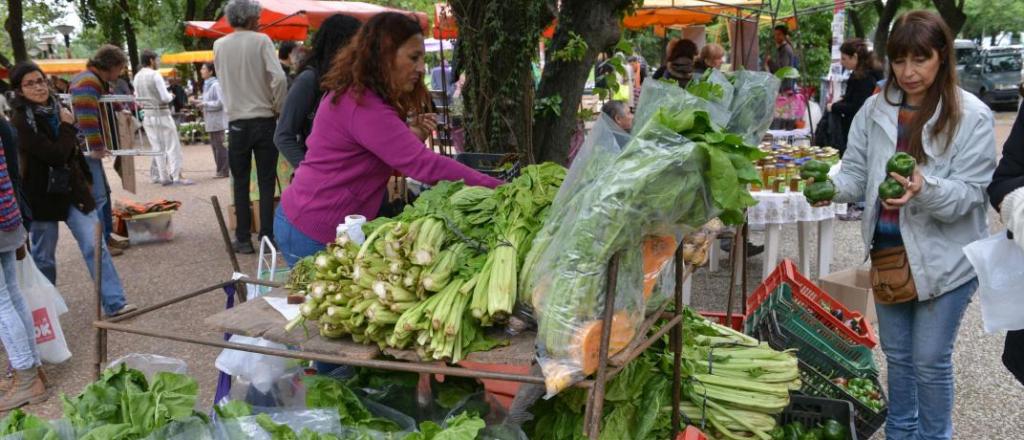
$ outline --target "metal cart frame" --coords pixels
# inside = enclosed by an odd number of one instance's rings
[[[95,331],[93,358],[94,372],[99,379],[108,356],[108,332],[119,332],[187,343],[281,357],[397,371],[510,381],[528,384],[544,384],[544,377],[537,375],[478,371],[445,365],[389,360],[366,360],[301,351],[291,351],[229,342],[221,339],[198,337],[194,335],[134,326],[123,322],[208,293],[233,285],[239,303],[246,301],[247,284],[282,288],[280,283],[258,280],[246,277],[228,280],[154,304],[120,316],[103,319],[101,292],[102,279],[100,242],[98,238],[94,264],[97,269],[94,285],[96,319],[92,324]],[[637,335],[628,348],[614,357],[608,355],[613,314],[619,255],[614,255],[609,262],[600,348],[600,363],[594,378],[581,381],[573,386],[589,390],[585,413],[584,434],[595,440],[599,437],[606,385],[630,363],[670,331],[670,346],[674,354],[672,394],[672,439],[683,429],[680,424],[682,332],[683,283],[689,274],[685,267],[680,244],[675,255],[675,267],[674,312],[665,312],[669,302],[645,321]],[[217,197],[211,197],[212,202],[226,248],[235,272],[241,273],[238,261],[231,248],[229,233]],[[649,337],[643,337],[659,318],[669,321]],[[102,226],[97,222],[96,237],[102,236]],[[734,288],[730,292],[730,304]]]

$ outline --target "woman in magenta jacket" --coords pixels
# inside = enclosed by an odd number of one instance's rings
[[[434,184],[443,180],[464,180],[466,184],[494,188],[504,182],[484,175],[426,148],[423,142],[436,124],[434,116],[422,113],[423,104],[429,101],[423,79],[425,54],[422,30],[416,21],[400,13],[383,13],[375,16],[366,23],[352,41],[333,61],[321,84],[326,93],[315,116],[312,132],[307,142],[308,152],[292,183],[282,195],[274,226],[275,237],[287,263],[292,266],[300,259],[321,250],[335,239],[336,227],[348,215],[362,215],[370,219],[376,216],[384,197],[387,183],[394,170],[427,184]]]

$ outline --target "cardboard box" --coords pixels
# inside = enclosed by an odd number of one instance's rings
[[[250,232],[252,234],[257,234],[260,227],[260,215],[259,200],[257,199],[250,202],[252,215],[252,226]],[[237,228],[237,220],[235,207],[232,203],[229,207],[228,214],[229,230],[232,231]],[[275,211],[280,201],[280,197],[275,197],[275,204],[274,202]]]
[[[877,321],[869,271],[857,269],[849,269],[826,275],[819,280],[819,286],[827,293],[846,307],[851,310],[860,312],[869,322],[873,323]]]

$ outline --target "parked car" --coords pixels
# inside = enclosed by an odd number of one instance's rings
[[[994,47],[981,50],[972,58],[964,66],[960,75],[960,83],[962,88],[976,95],[984,102],[991,106],[998,105],[1017,105],[1020,99],[1018,88],[1022,81],[1022,76],[1024,47],[1016,46],[1009,47]]]
[[[977,46],[972,40],[960,39],[956,39],[954,43],[955,54],[958,68],[965,66],[969,60],[973,58],[977,51]]]

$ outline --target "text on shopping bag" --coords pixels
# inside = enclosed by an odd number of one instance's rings
[[[32,312],[35,330],[36,343],[41,344],[56,339],[56,335],[53,328],[49,315],[46,308],[39,308]]]

